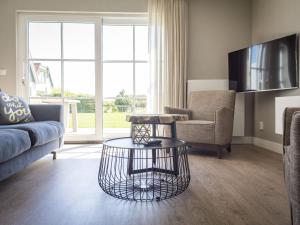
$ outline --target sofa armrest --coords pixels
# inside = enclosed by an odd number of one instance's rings
[[[234,115],[234,111],[231,109],[223,107],[219,108],[215,111],[215,144],[222,145],[230,144],[232,140],[233,126]]]
[[[300,108],[292,107],[288,108],[286,108],[284,112],[283,125],[283,145],[286,146],[290,145],[290,137],[291,127],[293,116],[295,112],[300,111]]]
[[[35,120],[38,121],[53,121],[64,122],[64,118],[63,105],[53,104],[35,104],[29,106],[32,114]]]
[[[164,106],[164,113],[169,114],[187,114],[188,116],[189,121],[191,118],[192,120],[192,111],[188,109],[178,108],[170,107],[166,106],[165,108]]]

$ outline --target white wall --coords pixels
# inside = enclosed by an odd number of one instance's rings
[[[249,45],[251,36],[250,11],[251,5],[250,0],[190,0],[189,15],[189,50],[188,79],[223,79],[227,77],[227,53],[229,52]],[[50,0],[0,0],[0,26],[1,30],[0,35],[0,68],[6,68],[8,75],[5,77],[0,77],[0,87],[12,94],[16,94],[16,40],[16,10],[59,11],[79,11],[102,12],[147,12],[147,0]]]
[[[218,80],[228,79],[228,52],[240,49],[249,46],[251,43],[251,9],[252,7],[251,0],[190,0],[189,11],[189,48],[188,71],[188,80],[216,80],[213,84],[217,85]],[[243,106],[245,110],[244,119],[244,136],[253,136],[253,95],[246,95],[242,98],[244,99]]]
[[[252,42],[255,43],[263,42],[285,36],[294,33],[300,33],[300,0],[252,0]],[[282,135],[276,134],[275,131],[275,98],[283,96],[300,96],[300,89],[295,90],[275,91],[272,92],[256,93],[255,100],[255,119],[254,123],[255,127],[255,137],[274,142],[282,143]],[[259,123],[260,121],[264,122],[264,130],[259,130]]]
[[[228,67],[227,54],[232,51],[247,47],[251,42],[251,0],[190,0],[189,15],[189,50],[188,73],[188,79],[196,80],[197,79],[227,79],[228,75]]]

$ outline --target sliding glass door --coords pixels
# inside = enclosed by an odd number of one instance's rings
[[[147,97],[149,81],[148,64],[148,32],[147,21],[142,17],[105,17],[97,15],[49,14],[26,14],[19,16],[18,27],[18,94],[24,96],[33,104],[63,104],[65,113],[64,120],[66,131],[65,140],[75,142],[98,141],[108,137],[125,136],[129,135],[129,125],[126,121],[126,114],[137,113],[145,113],[147,109]]]

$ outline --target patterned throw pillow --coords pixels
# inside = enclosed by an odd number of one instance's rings
[[[5,93],[0,91],[0,125],[4,125],[20,123],[32,122],[34,119],[31,113],[29,106],[25,100],[24,99],[20,97],[10,96]]]

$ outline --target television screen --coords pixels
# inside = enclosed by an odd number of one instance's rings
[[[281,89],[289,89],[298,87],[298,47],[297,34],[289,36],[264,43],[251,46],[252,47],[229,53],[228,59],[229,65],[229,88],[238,92],[274,90]]]

